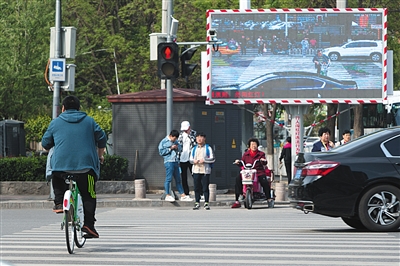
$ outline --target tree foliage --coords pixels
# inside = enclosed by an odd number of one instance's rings
[[[84,109],[96,108],[100,105],[106,108],[111,106],[106,99],[107,95],[154,89],[160,88],[160,81],[156,76],[156,61],[150,61],[150,45],[149,34],[161,32],[162,18],[162,1],[154,0],[102,0],[98,1],[76,0],[63,0],[62,5],[62,25],[77,27],[76,58],[67,60],[67,62],[76,64],[75,93],[81,100]],[[43,76],[49,56],[50,29],[55,23],[55,0],[5,0],[0,2],[0,50],[2,54],[2,64],[0,64],[0,118],[26,121],[30,118],[42,115],[51,116],[53,105],[53,94],[48,89]],[[174,17],[180,21],[177,42],[198,42],[206,40],[206,10],[211,9],[239,9],[239,0],[194,0],[190,1],[174,0]],[[388,19],[388,50],[394,50],[394,83],[396,89],[400,86],[400,71],[399,34],[400,19],[397,1],[385,0],[348,0],[348,7],[385,7],[389,8]],[[336,7],[336,0],[252,0],[251,8],[303,8]],[[200,71],[196,70],[187,82],[182,78],[173,83],[177,87],[200,87]],[[192,61],[200,64],[200,52],[196,52]],[[62,92],[61,98],[72,93]],[[199,51],[206,50],[204,45]]]

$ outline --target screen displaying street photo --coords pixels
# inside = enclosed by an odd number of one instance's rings
[[[281,102],[296,99],[322,101],[345,101],[375,100],[381,103],[383,95],[383,88],[386,84],[385,75],[386,68],[383,63],[386,58],[385,36],[386,32],[386,17],[384,9],[350,10],[318,10],[310,12],[310,10],[253,10],[249,12],[226,10],[215,10],[208,12],[208,38],[216,41],[209,54],[211,78],[210,83],[211,92],[209,95],[211,100],[260,100]]]

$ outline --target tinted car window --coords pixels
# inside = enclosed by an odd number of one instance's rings
[[[365,42],[367,43],[363,43],[363,47],[377,47],[377,43],[373,42]]]
[[[388,141],[383,144],[384,146],[387,150],[392,156],[400,157],[400,137],[396,137]]]
[[[319,88],[323,87],[323,85],[324,83],[318,80],[306,78],[292,78],[294,79],[289,79],[287,80],[289,88],[312,88],[319,87]]]
[[[345,46],[348,48],[353,48],[358,47],[358,43],[351,43]]]

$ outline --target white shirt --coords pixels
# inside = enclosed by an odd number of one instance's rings
[[[191,143],[191,142],[187,133],[185,132],[183,132],[182,135],[182,151],[180,155],[180,161],[183,162],[188,162],[190,157]]]

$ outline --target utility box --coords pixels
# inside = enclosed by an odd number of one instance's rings
[[[24,122],[13,120],[4,120],[0,122],[0,157],[7,157],[26,156],[25,143],[25,139]]]
[[[76,28],[74,27],[62,27],[61,30],[61,49],[60,53],[62,58],[70,59],[74,59],[75,57],[76,35]],[[50,58],[55,58],[55,51],[56,45],[55,47],[56,37],[56,29],[55,27],[51,27],[50,44]]]
[[[148,36],[150,36],[150,60],[153,61],[157,60],[158,54],[158,44],[162,42],[166,42],[167,40],[167,34],[165,33],[152,33]]]
[[[75,71],[76,65],[74,64],[67,64],[66,67],[66,77],[65,82],[62,82],[61,85],[61,89],[64,91],[74,91],[75,85]]]

